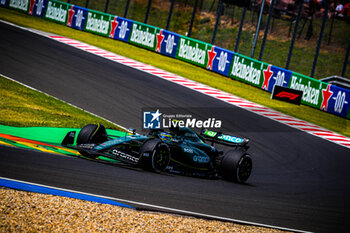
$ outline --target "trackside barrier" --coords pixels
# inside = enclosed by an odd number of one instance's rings
[[[350,119],[350,90],[335,86],[306,76],[298,73],[280,68],[207,43],[190,38],[156,27],[120,17],[88,9],[67,3],[55,0],[0,0],[0,6],[26,12],[31,15],[44,18],[76,29],[93,33],[102,36],[122,41],[171,57],[190,63],[223,75],[249,84],[272,93],[273,86],[277,85],[303,91],[302,104],[316,108],[345,118]]]
[[[164,55],[176,58],[177,53],[179,44],[179,41],[181,36],[178,34],[162,29],[159,32],[157,35],[157,44],[156,49],[155,51]]]
[[[157,35],[160,31],[162,29],[145,24],[134,21],[133,21],[131,33],[128,43],[153,51],[155,51],[158,43],[157,40]]]
[[[186,36],[181,36],[179,42],[176,58],[189,63],[199,66],[203,68],[207,68],[208,60],[209,60],[208,51],[211,51],[212,46],[213,45],[190,38],[184,37]]]
[[[271,66],[263,62],[255,60],[251,58],[235,53],[232,60],[230,69],[229,76],[230,77],[249,84],[259,88],[263,88],[263,89],[267,90],[267,86],[265,81],[264,80],[265,75],[271,68]]]

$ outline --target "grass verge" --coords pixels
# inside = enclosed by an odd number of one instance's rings
[[[6,78],[0,75],[0,124],[21,127],[31,126],[54,127],[80,128],[89,123],[101,123],[108,128],[119,130],[123,130],[114,124],[95,116],[91,114],[50,96],[35,90],[26,87],[20,84]]]
[[[213,87],[276,110],[301,119],[347,136],[350,136],[349,120],[306,106],[298,106],[270,99],[270,93],[264,91],[243,83],[231,79],[187,63],[145,50],[122,42],[76,30],[48,21],[43,20],[40,18],[34,17],[15,11],[3,8],[0,8],[0,17],[1,19],[15,23],[19,25],[57,34],[78,40],[139,61],[160,68],[187,78]],[[9,116],[0,114],[0,122],[6,122],[1,118]],[[14,124],[14,122],[10,122],[7,124]],[[15,119],[12,121],[19,121]]]

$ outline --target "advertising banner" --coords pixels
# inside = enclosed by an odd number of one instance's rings
[[[177,54],[176,58],[204,68],[207,68],[208,63],[207,52],[211,50],[213,46],[209,44],[204,42],[182,36],[181,35],[179,42]]]
[[[269,65],[267,70],[265,71],[264,72],[264,82],[262,88],[270,92],[272,92],[273,89],[275,85],[279,86],[288,87],[292,72],[288,70],[283,69],[272,65]]]
[[[308,105],[319,109],[321,105],[322,99],[322,94],[321,90],[323,86],[324,85],[325,86],[326,84],[322,84],[322,82],[318,80],[313,79],[304,75],[293,72],[288,87],[297,90],[303,91],[302,104]]]
[[[155,51],[174,58],[176,57],[176,55],[178,47],[180,35],[177,34],[166,30],[161,29],[159,32],[156,36],[156,38],[157,42]]]
[[[350,90],[335,86],[335,85],[328,84],[328,85],[324,83],[321,91],[322,95],[322,100],[320,108],[321,110],[326,111],[333,114],[338,115],[342,117],[347,117],[350,103]]]
[[[96,11],[90,10],[88,10],[87,19],[85,25],[85,31],[86,31],[103,36],[108,37],[110,33],[110,21],[112,17],[111,15]]]
[[[270,70],[271,65],[264,63],[242,55],[238,54],[234,54],[229,74],[229,77],[233,78],[238,80],[266,90],[268,89],[268,84],[269,80],[272,76],[272,72]]]
[[[132,29],[131,34],[129,39],[129,43],[145,48],[150,50],[155,51],[157,42],[156,37],[156,36],[160,31],[160,29],[155,27],[134,21],[132,27]]]
[[[48,0],[30,0],[30,5],[29,9],[28,14],[39,17],[44,17],[45,12],[47,8],[48,2]]]
[[[28,12],[29,7],[30,3],[29,1],[31,0],[10,0],[9,2],[9,6],[10,8],[19,10],[23,11]]]
[[[75,5],[71,5],[69,10],[68,11],[68,15],[67,26],[76,29],[80,30],[84,30],[86,19],[87,19],[88,9],[80,7]]]
[[[61,24],[65,24],[67,23],[68,13],[69,8],[70,10],[71,5],[66,3],[61,2],[52,0],[48,0],[48,3],[44,18],[47,19],[48,19]]]
[[[228,76],[230,70],[230,66],[234,55],[234,52],[214,46],[212,46],[211,50],[207,51],[208,56],[208,60],[207,69],[214,71],[223,75]]]
[[[120,40],[126,42],[128,42],[131,30],[132,30],[133,21],[120,17],[116,16],[112,16],[110,20],[110,30],[109,37],[115,39]]]

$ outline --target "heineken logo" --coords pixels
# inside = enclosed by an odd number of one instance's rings
[[[131,41],[138,44],[143,45],[148,47],[153,48],[155,40],[155,34],[149,32],[149,28],[147,26],[146,30],[143,30],[141,25],[133,24],[133,28],[132,33],[130,40]],[[138,27],[139,25],[139,29]]]
[[[88,12],[88,17],[86,25],[86,30],[88,30],[99,33],[103,34],[107,34],[108,33],[109,25],[109,20],[104,20],[104,19],[103,15],[100,15],[99,19],[98,16],[95,14],[91,12]]]
[[[241,61],[239,56],[235,56],[234,59],[232,67],[231,75],[242,79],[254,84],[259,85],[261,74],[261,70],[254,67],[254,64],[251,60],[250,64],[245,64],[245,60],[243,57]],[[263,64],[260,65],[263,66]]]
[[[56,21],[64,23],[66,19],[67,11],[66,9],[62,9],[62,4],[57,4],[56,6],[56,3],[49,1],[48,6],[45,17]],[[57,6],[58,5],[60,6]]]
[[[187,39],[187,44],[185,38],[180,38],[180,45],[179,52],[178,56],[186,59],[200,64],[203,65],[205,64],[206,52],[206,50],[203,50],[199,48],[199,44],[197,42],[194,47],[190,45],[190,41],[188,40]]]
[[[322,86],[321,82],[320,84],[320,87],[318,88],[311,86],[311,81],[306,82],[308,83],[303,83],[303,79],[301,78],[299,78],[293,75],[292,78],[290,88],[297,90],[303,91],[303,93],[302,100],[310,104],[317,105],[320,93],[320,90]]]
[[[28,7],[28,0],[10,0],[9,6],[13,8],[14,8],[26,11]]]

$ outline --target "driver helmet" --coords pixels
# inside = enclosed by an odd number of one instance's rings
[[[165,132],[163,132],[159,134],[159,138],[163,141],[167,140],[167,141],[171,140],[172,136],[169,134]]]

